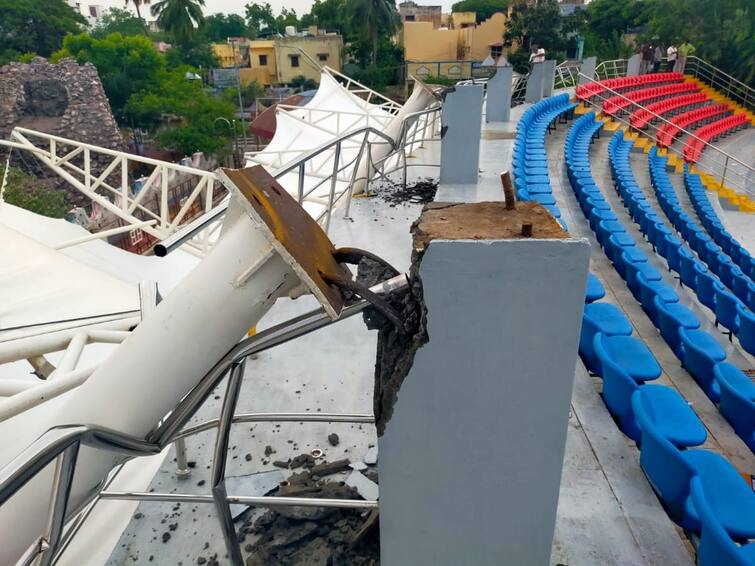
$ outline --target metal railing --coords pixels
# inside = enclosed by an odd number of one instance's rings
[[[594,73],[595,77],[590,77],[590,79],[596,78],[599,80],[604,80],[612,78],[622,77],[626,76],[628,65],[628,59],[614,59],[616,60],[601,61],[596,67]]]
[[[230,433],[233,424],[255,422],[326,422],[373,423],[375,416],[367,414],[258,413],[235,413],[243,375],[244,364],[247,358],[360,313],[370,304],[361,300],[344,308],[338,320],[332,320],[321,307],[245,339],[231,349],[197,384],[145,439],[90,425],[74,425],[55,427],[49,430],[0,471],[0,507],[50,464],[55,466],[48,520],[44,531],[27,550],[20,563],[26,566],[38,561],[46,566],[55,562],[81,527],[96,503],[102,500],[119,500],[193,502],[215,505],[230,561],[233,566],[243,566],[243,560],[230,509],[231,504],[265,507],[295,506],[299,507],[378,508],[378,501],[265,496],[255,497],[227,494],[225,483],[225,470]],[[106,486],[112,481],[113,475],[104,478],[75,510],[71,508],[70,495],[81,445],[119,455],[125,459],[157,454],[170,444],[211,429],[217,430],[213,453],[210,494],[109,491]],[[227,376],[228,382],[218,417],[184,428],[211,393]],[[385,296],[409,285],[406,275],[400,275],[373,286],[370,291]]]
[[[726,177],[734,164],[748,172],[747,176],[755,177],[755,169],[736,158],[707,141],[696,136],[693,132],[675,125],[669,120],[611,88],[601,85],[603,90],[585,103],[595,108],[596,113],[602,111],[602,103],[609,98],[617,97],[629,103],[624,112],[630,113],[637,110],[641,110],[653,117],[647,122],[648,130],[638,130],[632,127],[629,119],[621,116],[622,112],[618,112],[610,117],[632,130],[649,139],[655,145],[658,131],[666,124],[671,125],[678,129],[680,135],[684,135],[691,139],[698,140],[704,147],[708,156],[714,156],[704,166],[699,163],[695,165],[698,170],[702,170],[712,177],[720,177],[720,187],[731,188],[740,193],[751,197],[755,196],[755,188],[751,188],[747,184],[734,179],[731,175]],[[684,161],[683,151],[670,144],[666,147],[668,152],[676,154],[679,160]],[[579,77],[593,83],[598,83],[594,79],[579,72]],[[716,164],[720,167],[712,167]]]
[[[298,189],[295,197],[300,204],[326,183],[330,183],[330,191],[327,198],[328,205],[318,219],[328,231],[334,206],[346,195],[347,201],[344,216],[348,218],[353,190],[356,183],[365,182],[365,193],[374,177],[383,178],[399,169],[403,171],[402,182],[406,186],[408,166],[434,166],[426,164],[409,164],[407,158],[414,148],[428,142],[439,141],[441,106],[437,105],[405,116],[395,141],[383,132],[371,127],[365,127],[341,135],[278,168],[272,175],[279,180],[285,175],[296,172]],[[160,256],[166,255],[218,221],[226,211],[228,203],[224,202],[174,233],[155,246],[155,253]],[[328,172],[324,173],[316,184],[305,191],[304,186],[308,165],[315,175],[327,164],[331,166]],[[340,165],[343,144],[349,142],[360,147],[354,157],[347,162]],[[335,190],[339,175],[348,169],[350,173],[347,188],[336,195]],[[386,144],[391,149],[385,156],[377,160],[373,160],[373,147]],[[315,160],[325,153],[332,155],[315,166]],[[366,156],[366,165],[362,165],[362,159]]]
[[[554,85],[554,90],[558,89],[575,87],[577,85],[580,68],[579,62],[566,60],[556,66],[555,70]]]
[[[750,111],[755,110],[755,90],[741,81],[703,60],[695,56],[689,56],[686,62],[684,73],[693,76],[702,82],[710,86]]]

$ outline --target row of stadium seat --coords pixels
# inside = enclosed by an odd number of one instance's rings
[[[696,163],[699,159],[702,152],[706,147],[705,142],[710,143],[725,135],[729,134],[749,126],[749,119],[747,115],[743,113],[738,113],[703,126],[693,132],[695,138],[689,138],[686,143],[683,151],[684,155],[685,161],[689,163]]]
[[[673,143],[680,131],[700,122],[707,122],[713,119],[719,119],[722,115],[730,112],[729,106],[725,104],[714,104],[688,111],[678,115],[662,125],[658,131],[656,137],[657,145],[661,147],[667,147]]]
[[[735,252],[738,260],[742,262],[743,250],[751,261],[751,256],[740,245],[732,243],[733,239],[718,222],[715,226],[709,222],[712,230],[726,247],[719,245],[710,235],[709,231],[683,212],[668,174],[666,157],[658,155],[654,147],[648,155],[651,182],[661,207],[673,226],[697,254],[699,258],[706,265],[698,267],[698,271],[703,271],[707,268],[718,278],[719,288],[728,288],[735,296],[725,301],[731,305],[735,303],[743,309],[755,310],[755,284],[752,279],[752,262],[748,262],[748,272],[743,271],[728,252]],[[723,315],[720,321],[727,329],[736,333],[737,329],[737,320],[731,320],[731,316]],[[755,354],[755,343],[746,348],[749,352]],[[682,263],[690,261],[686,257]],[[682,283],[688,283],[684,277]]]
[[[705,429],[697,416],[676,391],[668,387],[645,384],[658,372],[655,361],[641,342],[635,343],[618,318],[605,323],[592,337],[598,372],[602,375],[604,400],[624,431],[638,438],[642,468],[673,519],[687,530],[702,534],[698,557],[702,566],[726,564],[755,564],[755,545],[739,545],[736,541],[745,542],[755,534],[755,495],[731,464],[718,454],[704,450],[689,450],[705,441]],[[642,252],[626,253],[636,244],[621,224],[592,177],[589,161],[589,146],[591,138],[601,127],[590,112],[576,122],[569,133],[565,149],[570,183],[599,241],[635,295],[640,281],[654,274]],[[656,281],[654,303],[663,309],[661,298],[664,294],[659,277]],[[613,243],[623,250],[618,257],[610,252],[609,240],[617,238]],[[680,334],[686,329],[677,327]],[[623,334],[610,335],[617,331]]]
[[[577,100],[588,100],[608,89],[620,92],[627,90],[656,85],[679,82],[684,78],[681,73],[673,72],[668,73],[655,73],[633,76],[619,77],[605,80],[598,82],[592,82],[580,85],[576,89],[576,96]]]
[[[564,121],[573,116],[573,112],[577,105],[570,102],[568,94],[563,94],[544,99],[527,109],[518,122],[512,159],[514,182],[518,200],[535,201],[542,205],[566,228],[552,193],[548,171],[547,157],[545,151],[545,136],[559,118],[564,117]]]
[[[690,94],[684,94],[660,100],[649,104],[645,107],[639,107],[634,110],[630,116],[630,126],[638,130],[646,128],[650,122],[654,120],[655,115],[676,114],[685,109],[695,108],[710,102],[709,98],[705,93],[699,92],[695,92]]]
[[[679,304],[679,297],[671,288],[660,282],[660,273],[642,274],[647,279],[658,277],[652,290],[641,281],[638,299],[666,341],[685,367],[713,402],[718,403],[724,397],[722,412],[751,450],[755,451],[755,403],[750,398],[754,386],[747,376],[738,369],[728,364],[717,366],[726,359],[726,353],[714,338],[700,329],[700,322],[690,310]],[[716,276],[676,237],[644,196],[632,173],[629,157],[633,142],[623,139],[623,132],[618,131],[609,144],[611,168],[617,190],[630,214],[659,255],[667,260],[669,269],[678,273],[682,283],[694,290],[699,301],[715,312],[718,323],[724,319],[733,326],[732,319],[737,317],[737,298],[724,288]],[[661,207],[670,211],[684,241],[692,241],[690,234],[696,232],[696,225],[681,210],[678,203],[672,204],[673,197],[663,193],[658,196]]]
[[[650,122],[655,118],[655,115],[663,115],[675,112],[684,108],[693,107],[709,102],[710,100],[706,94],[701,92],[681,95],[651,103],[644,108],[638,108],[630,115],[630,125],[636,129],[645,129]]]
[[[614,116],[630,107],[634,108],[633,102],[638,104],[661,98],[666,98],[670,96],[697,91],[698,87],[695,83],[687,82],[680,83],[632,91],[622,96],[614,96],[607,99],[603,102],[602,111],[604,115]]]
[[[755,281],[755,259],[724,227],[709,201],[702,181],[699,175],[689,172],[685,164],[684,186],[695,210],[702,224],[713,239],[730,257],[735,264],[753,281]],[[735,280],[735,291],[742,300],[747,302],[751,309],[755,311],[755,302],[750,302],[742,297],[737,289]],[[755,293],[755,289],[749,288],[748,293]]]

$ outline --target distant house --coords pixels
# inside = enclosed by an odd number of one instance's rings
[[[320,30],[313,26],[302,32],[288,30],[287,34],[263,40],[249,40],[245,38],[229,38],[227,43],[213,44],[213,49],[222,69],[237,69],[242,84],[247,84],[255,80],[265,86],[288,84],[299,75],[319,82],[321,68],[327,66],[337,71],[341,71],[343,63],[343,40],[340,34]],[[219,77],[226,77],[227,73],[214,73]]]

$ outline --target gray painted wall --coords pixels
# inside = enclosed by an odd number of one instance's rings
[[[585,240],[562,240],[434,241],[428,247],[420,269],[428,312],[429,343],[417,352],[413,367],[400,389],[393,417],[379,443],[381,558],[382,566],[545,566],[549,562],[556,512],[590,248]]]
[[[486,122],[508,122],[510,118],[512,88],[513,76],[513,67],[506,66],[497,67],[494,76],[490,78],[487,84],[487,94],[486,117]]]
[[[552,96],[555,77],[556,60],[546,60],[544,64],[544,74],[542,83],[543,89],[542,97],[547,97]]]
[[[590,78],[593,78],[597,62],[597,58],[593,56],[584,59],[581,63],[580,68],[580,72]],[[578,84],[583,84],[591,82],[586,78],[580,76],[578,79]]]
[[[536,103],[542,98],[545,63],[537,63],[533,64],[527,81],[525,93],[525,102]]]
[[[441,158],[440,183],[473,184],[477,182],[479,170],[479,149],[481,134],[481,130],[483,91],[482,85],[455,86],[455,90],[448,93],[443,103],[441,120],[444,131],[441,142]]]
[[[641,54],[634,54],[628,59],[627,66],[627,76],[634,76],[639,75],[642,58]]]

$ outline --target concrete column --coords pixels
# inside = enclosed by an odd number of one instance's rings
[[[594,55],[593,57],[584,58],[580,66],[580,72],[585,75],[591,79],[593,78],[597,62],[597,59]],[[578,84],[583,84],[591,82],[585,78],[580,76],[578,79]]]
[[[422,283],[429,341],[419,348],[396,396],[393,412],[379,441],[381,563],[385,566],[453,566],[548,565],[552,545],[590,247],[584,239],[572,239],[536,203],[518,203],[516,211],[506,211],[502,202],[454,205],[436,203],[427,206],[415,230],[415,247],[424,252],[417,267]],[[534,238],[519,238],[523,223],[532,221]]]
[[[541,100],[543,91],[543,80],[545,68],[545,63],[537,63],[532,65],[532,68],[528,77],[525,92],[525,102],[535,103]]]
[[[442,128],[440,182],[444,184],[472,184],[477,182],[479,169],[479,148],[481,133],[481,123],[483,92],[483,85],[466,85],[458,87],[446,94],[442,109]]]
[[[634,76],[639,75],[640,71],[640,67],[642,58],[641,54],[634,54],[628,59],[627,66],[627,71],[626,76]]]
[[[487,86],[487,95],[486,118],[486,122],[508,122],[510,118],[512,87],[513,71],[512,66],[503,66],[497,67],[494,75],[489,80]]]
[[[551,96],[553,92],[553,88],[555,79],[556,60],[546,60],[544,63],[543,90],[543,98]]]

